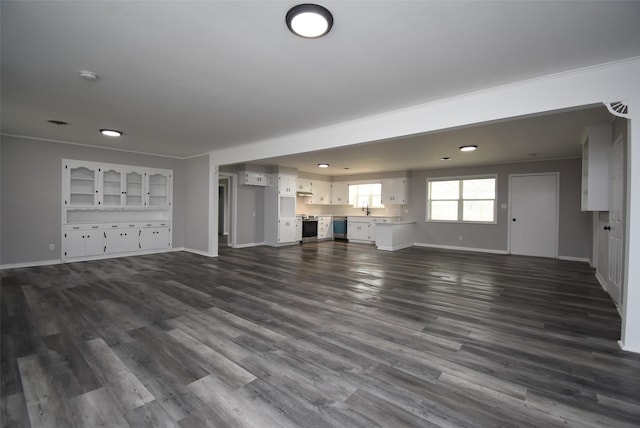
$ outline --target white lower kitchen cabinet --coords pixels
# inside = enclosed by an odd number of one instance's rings
[[[351,242],[372,243],[375,242],[375,235],[372,236],[373,227],[373,223],[370,218],[348,217],[347,234],[348,240]]]
[[[290,243],[296,241],[296,224],[297,220],[296,217],[283,217],[279,219],[278,230],[278,243]]]
[[[106,248],[105,253],[109,254],[120,253],[134,252],[140,249],[139,239],[140,235],[140,228],[138,224],[134,223],[114,223],[114,224],[105,224],[105,244]]]
[[[65,227],[63,238],[63,253],[65,257],[83,257],[101,255],[105,253],[105,243],[104,226],[101,224],[86,224],[82,225],[69,225]]]
[[[302,242],[302,233],[303,219],[301,216],[297,216],[295,224],[296,234],[295,240],[298,242]]]
[[[318,231],[317,240],[327,240],[333,238],[333,216],[318,216]]]
[[[157,223],[146,223],[141,226],[139,237],[139,244],[140,250],[144,251],[148,250],[167,249],[171,247],[170,230],[170,225],[165,222],[159,222]]]

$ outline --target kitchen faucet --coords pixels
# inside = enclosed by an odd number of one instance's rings
[[[364,212],[366,208],[366,215],[368,216],[370,215],[370,211],[368,205],[368,203],[365,203],[362,208],[363,213]]]

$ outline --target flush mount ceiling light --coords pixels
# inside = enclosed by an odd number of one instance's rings
[[[460,151],[467,152],[474,151],[479,147],[476,145],[467,145],[459,147]]]
[[[320,163],[316,165],[320,168],[328,168],[329,166],[329,164],[327,163]]]
[[[333,15],[325,8],[316,4],[300,4],[290,9],[286,15],[286,23],[291,32],[301,37],[308,38],[316,38],[321,37],[328,33],[332,27],[333,23]]]
[[[119,137],[123,135],[123,132],[117,130],[109,129],[100,129],[100,133],[103,135],[111,137]]]

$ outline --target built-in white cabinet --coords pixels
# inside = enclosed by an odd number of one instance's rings
[[[333,220],[332,216],[318,216],[318,231],[317,240],[327,240],[333,238]]]
[[[146,207],[161,208],[167,208],[171,205],[172,177],[172,170],[140,168],[121,165],[105,164],[83,161],[63,160],[63,205],[67,208],[100,208],[104,209],[121,208],[142,208]]]
[[[582,184],[581,207],[582,211],[609,211],[609,189],[610,183],[609,160],[609,156],[612,140],[612,129],[610,124],[601,124],[588,127],[585,139],[582,148]]]
[[[63,255],[70,258],[77,257],[97,256],[105,253],[105,241],[104,226],[101,224],[83,224],[81,225],[68,225],[63,228]]]
[[[347,232],[347,237],[349,241],[365,243],[371,243],[375,241],[375,236],[372,237],[372,233],[373,223],[371,218],[359,217],[348,217]]]
[[[296,217],[283,217],[278,220],[278,243],[280,244],[291,243],[296,241]]]
[[[348,217],[347,233],[347,237],[349,241],[365,243],[375,243],[376,239],[376,225],[379,223],[386,223],[398,221],[400,217],[363,217],[356,216],[352,217]]]
[[[139,236],[140,249],[143,251],[165,249],[171,248],[171,243],[170,224],[165,222],[149,222],[147,223],[143,223],[140,229]]]
[[[62,261],[73,261],[157,251],[171,248],[172,191],[173,175],[172,170],[74,160],[62,159]]]
[[[242,184],[246,185],[259,186],[269,186],[269,178],[267,174],[258,172],[246,171],[241,174],[241,179]]]
[[[296,230],[296,234],[295,241],[298,242],[302,242],[302,238],[303,218],[301,216],[297,216],[295,226]]]
[[[311,204],[327,205],[331,203],[331,184],[332,183],[318,180],[313,180],[311,186],[312,192],[313,194],[306,203]]]
[[[79,207],[96,208],[101,206],[99,190],[99,182],[101,169],[98,164],[75,161],[63,162],[63,204],[70,207]]]
[[[310,179],[298,177],[296,180],[297,192],[305,193],[307,193],[305,194],[312,193],[312,182]]]
[[[124,176],[124,206],[131,208],[141,208],[145,206],[147,201],[145,191],[145,176],[143,170],[137,170],[130,168],[125,168],[123,172]]]
[[[265,231],[265,245],[277,246],[295,243],[297,238],[296,225],[296,176],[289,174],[274,174],[271,178],[274,185],[266,187],[264,196],[265,202],[264,227]]]
[[[152,208],[169,207],[171,204],[171,200],[170,196],[172,179],[170,170],[148,169],[146,172],[146,184],[147,206]]]
[[[294,175],[282,174],[277,175],[278,188],[278,192],[280,196],[296,196],[297,187],[296,180],[297,177]]]
[[[331,185],[331,204],[336,205],[349,205],[349,182],[333,182]]]
[[[404,205],[408,203],[408,178],[392,178],[390,179],[383,179],[381,188],[382,198],[382,204],[387,205]]]
[[[140,228],[137,223],[110,223],[104,225],[105,237],[105,253],[108,254],[132,252],[138,251],[140,248],[139,242]]]

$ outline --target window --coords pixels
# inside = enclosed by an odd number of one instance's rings
[[[495,223],[496,215],[496,175],[483,177],[463,178],[427,179],[427,221],[465,222],[486,223]]]
[[[381,183],[367,183],[363,184],[349,184],[349,201],[353,202],[355,208],[369,207],[370,208],[384,208],[382,202]]]

